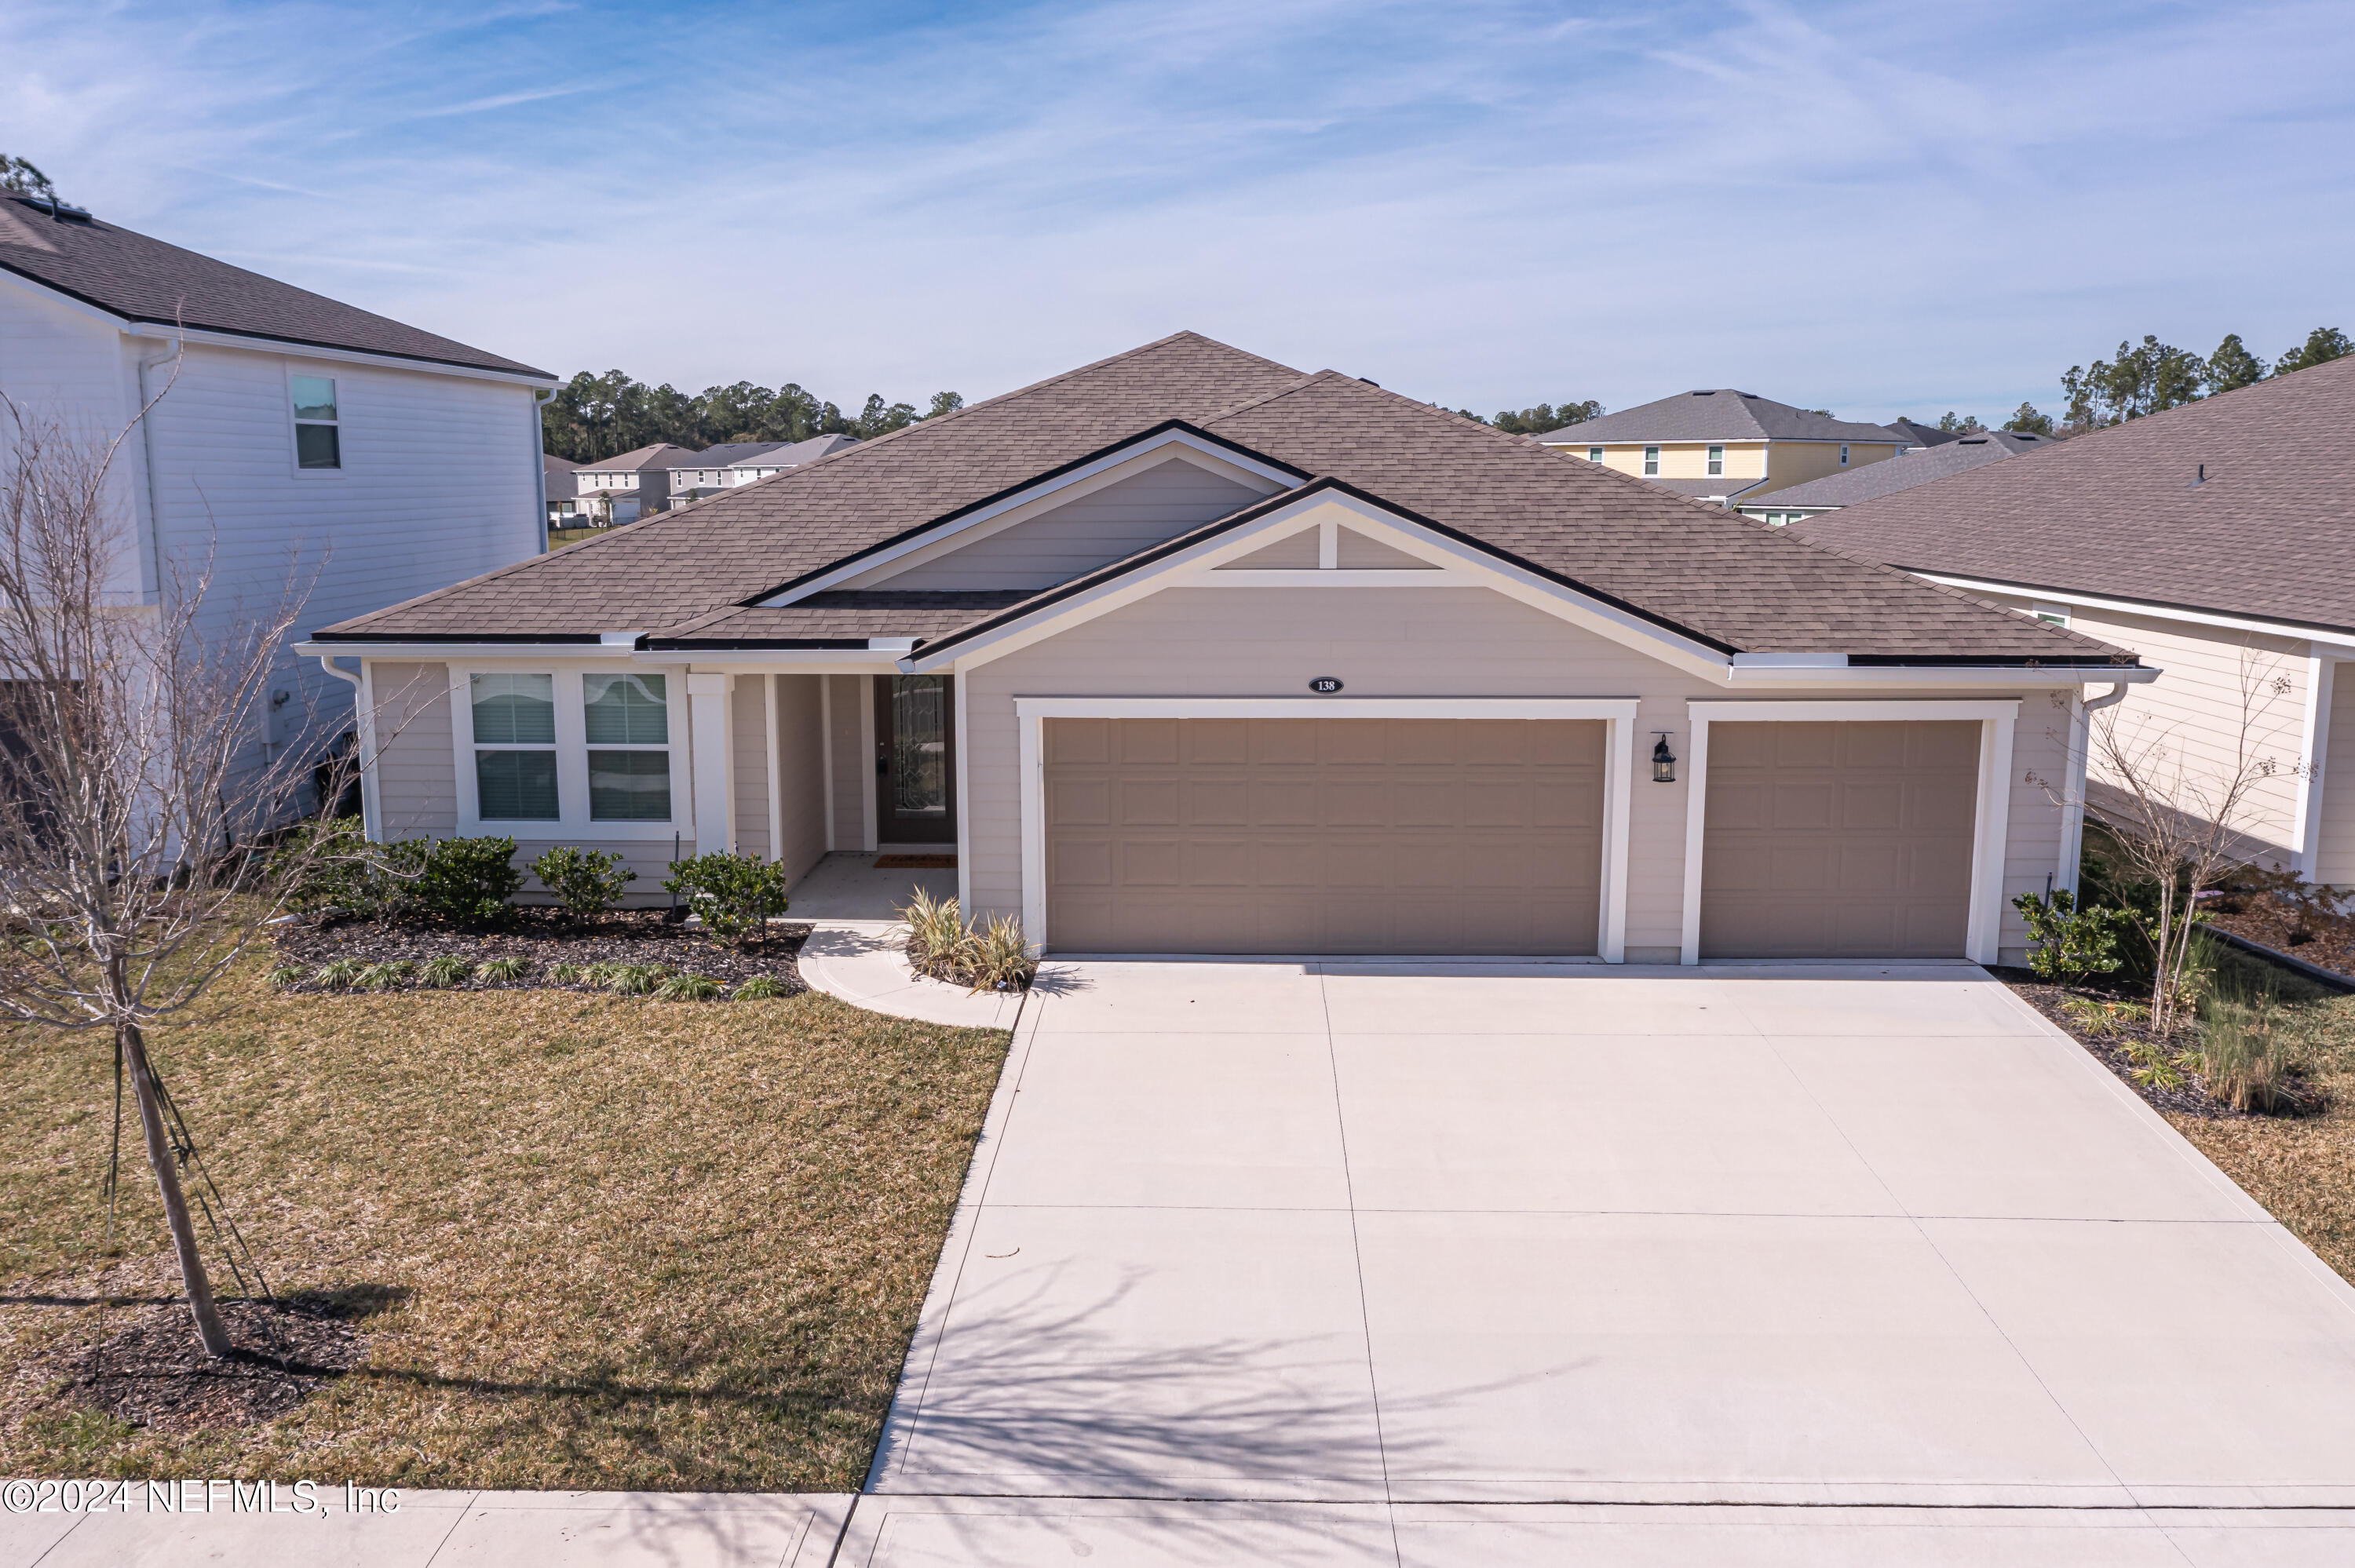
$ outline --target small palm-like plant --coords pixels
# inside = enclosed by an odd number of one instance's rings
[[[621,964],[614,967],[604,982],[604,988],[619,995],[644,995],[654,991],[667,978],[668,972],[663,966],[652,964]]]
[[[304,978],[304,972],[300,967],[292,965],[282,965],[270,969],[267,981],[273,989],[283,990],[289,989],[297,984]]]
[[[921,887],[913,890],[908,905],[896,910],[922,966],[954,962],[953,957],[968,934],[956,897],[936,898]]]
[[[968,930],[957,954],[972,979],[974,991],[1016,990],[1028,986],[1038,968],[1018,918],[1003,915],[992,918],[986,927]]]
[[[364,989],[384,991],[398,989],[415,973],[417,967],[411,960],[397,959],[368,964],[362,969],[355,979],[355,984]]]
[[[517,956],[507,956],[485,960],[475,966],[474,973],[477,980],[485,983],[498,983],[510,982],[523,978],[530,967],[529,959]]]
[[[324,990],[339,991],[349,989],[357,980],[366,967],[358,959],[342,958],[319,966],[311,975],[311,983]]]
[[[746,1001],[781,998],[789,994],[785,982],[772,974],[756,976],[738,986],[732,993],[734,1000]]]
[[[698,1001],[719,1000],[723,993],[721,986],[710,978],[690,973],[670,975],[654,989],[653,995],[661,1000]]]
[[[427,960],[420,970],[420,984],[430,989],[449,989],[464,983],[472,971],[467,960],[453,955],[442,955]]]
[[[569,962],[554,965],[549,972],[550,980],[558,984],[568,985],[582,983],[586,972],[583,966]]]

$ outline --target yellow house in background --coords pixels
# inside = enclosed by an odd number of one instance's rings
[[[1539,435],[1536,440],[1550,448],[1629,473],[1685,495],[1728,505],[1892,457],[1913,445],[1906,433],[1892,427],[1843,420],[1731,388],[1691,391]]]

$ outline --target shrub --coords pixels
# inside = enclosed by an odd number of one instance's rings
[[[787,876],[782,867],[752,856],[714,852],[671,864],[674,875],[663,883],[664,890],[686,895],[690,912],[702,919],[708,932],[717,939],[741,945],[764,937],[766,919],[788,910]]]
[[[530,960],[517,956],[508,956],[484,960],[475,966],[474,973],[477,980],[486,983],[510,982],[523,978],[529,969]]]
[[[718,1000],[722,994],[722,986],[709,978],[690,973],[671,975],[656,987],[653,993],[659,1000],[697,1001]]]
[[[408,842],[389,847],[387,858],[395,874],[403,881],[400,902],[421,916],[461,927],[497,926],[512,916],[509,901],[523,884],[525,874],[511,864],[517,845],[510,836]]]
[[[442,955],[427,960],[421,970],[420,983],[429,989],[449,989],[464,983],[471,972],[471,967],[465,959],[453,955]]]
[[[316,913],[336,906],[363,915],[374,913],[381,896],[378,874],[379,847],[368,843],[360,818],[344,817],[304,822],[293,830],[270,860],[268,874],[272,884],[283,884],[289,906],[299,912]]]
[[[618,903],[637,874],[623,867],[623,856],[617,853],[582,850],[567,845],[548,849],[531,863],[531,873],[567,912],[581,917],[593,915]]]
[[[773,976],[760,974],[738,986],[732,994],[735,1000],[748,1001],[781,998],[789,994],[785,982]]]
[[[2060,984],[2074,984],[2089,975],[2113,973],[2124,964],[2118,948],[2132,918],[2125,910],[2104,906],[2078,907],[2074,895],[2068,888],[2054,889],[2048,899],[2030,893],[2014,899],[2014,906],[2022,914],[2035,945],[2030,955],[2030,967],[2040,979]]]
[[[2304,1033],[2295,1013],[2284,1005],[2273,975],[2236,967],[2219,967],[2199,1007],[2200,1035],[2196,1062],[2211,1096],[2240,1110],[2277,1111],[2294,1107],[2296,1099],[2293,1082]]]

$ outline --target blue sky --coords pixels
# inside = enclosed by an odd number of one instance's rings
[[[796,379],[834,399],[991,394],[1186,326],[1306,368],[1337,367],[1429,399],[1482,409],[1589,396],[1620,408],[1693,386],[1732,386],[1864,418],[2056,404],[2058,372],[2147,331],[2202,353],[2232,330],[2270,358],[2318,324],[2345,325],[2355,227],[2355,7],[2345,5],[1523,5],[1259,0],[1017,5],[121,5],[15,0],[0,11],[0,142],[106,217],[556,371],[615,367],[678,385]]]

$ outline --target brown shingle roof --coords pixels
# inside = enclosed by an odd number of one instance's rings
[[[1337,482],[1440,529],[1732,651],[1843,652],[1863,660],[2091,661],[2111,656],[2105,645],[1775,531],[1330,371],[1307,376],[1189,334],[1184,334],[432,596],[337,625],[322,635],[353,641],[502,633],[562,637],[627,626],[684,641],[707,630],[727,637],[815,624],[732,609],[1177,418],[1299,472]],[[930,619],[876,625],[865,606],[842,635],[944,635]]]
[[[2339,629],[2355,629],[2355,491],[2350,491],[2350,430],[2355,430],[2355,357],[2348,357],[2095,432],[1791,526],[1807,537],[1904,567]]]
[[[870,638],[938,637],[1034,597],[1032,589],[937,591],[830,590],[780,607],[730,607],[668,634],[647,638],[648,646],[709,649],[845,645],[861,646]]]
[[[54,218],[28,198],[0,196],[0,267],[133,322],[170,324],[178,320],[188,327],[504,372],[552,381],[548,373],[100,220]]]

